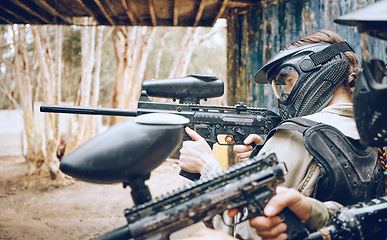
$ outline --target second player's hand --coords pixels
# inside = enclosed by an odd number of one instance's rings
[[[250,224],[256,231],[258,235],[262,237],[262,239],[273,239],[280,240],[287,239],[287,236],[285,232],[287,228],[286,224],[282,222],[281,217],[277,216],[286,206],[304,223],[311,215],[312,210],[312,206],[308,199],[301,193],[293,189],[282,187],[277,187],[277,193],[273,196],[265,207],[264,212],[265,216],[259,216],[255,217],[250,220]]]
[[[233,146],[233,149],[240,161],[244,161],[249,159],[250,156],[253,149],[252,145],[250,144],[255,143],[255,145],[257,145],[263,143],[264,141],[261,136],[260,136],[256,134],[251,134],[243,141],[244,145],[240,144],[237,144]],[[233,136],[227,136],[225,140],[226,140],[226,142],[230,143],[234,141],[232,137]]]

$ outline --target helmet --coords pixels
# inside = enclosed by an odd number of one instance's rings
[[[358,79],[356,83],[353,98],[355,119],[362,144],[372,146],[385,146],[387,142],[387,69],[385,64],[382,60],[374,59],[363,60],[362,66],[362,70],[359,75]]]
[[[262,84],[268,83],[272,85],[275,94],[278,100],[279,113],[282,118],[286,119],[308,115],[319,111],[329,103],[333,96],[334,91],[346,80],[349,74],[350,66],[348,60],[342,52],[354,51],[346,41],[331,44],[326,42],[317,43],[282,51],[279,53],[255,74],[255,82]]]

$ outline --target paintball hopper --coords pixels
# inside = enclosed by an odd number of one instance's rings
[[[139,178],[149,177],[150,172],[164,161],[182,140],[183,126],[190,121],[186,118],[178,115],[157,113],[149,113],[119,123],[113,126],[103,133],[93,138],[79,147],[61,160],[60,166],[60,170],[64,173],[78,179],[93,183],[100,183],[107,184],[125,182],[127,183]]]
[[[219,79],[215,76],[195,75],[189,75],[185,77],[151,80],[144,81],[142,84],[142,90],[145,90],[149,97],[154,97],[179,99],[181,103],[199,103],[200,99],[204,99],[223,96],[224,92],[224,85],[223,81]]]

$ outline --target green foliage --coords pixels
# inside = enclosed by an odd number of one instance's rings
[[[81,30],[79,27],[69,26],[64,26],[63,40],[62,47],[62,58],[64,66],[63,76],[62,81],[70,81],[71,87],[70,91],[71,95],[70,100],[74,100],[74,96],[75,96],[78,84],[82,69],[81,62]],[[63,91],[61,96],[67,96]],[[67,85],[63,83],[62,86],[68,87]]]
[[[80,67],[81,65],[81,33],[80,29],[81,28],[69,26],[71,27],[64,27],[63,48],[62,57],[63,61],[67,64],[71,64],[72,66],[76,66]]]

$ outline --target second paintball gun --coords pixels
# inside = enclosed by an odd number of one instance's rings
[[[311,234],[304,240],[322,240],[326,239],[337,240],[383,240],[387,239],[387,233],[386,229],[387,225],[387,196],[373,199],[371,201],[365,202],[361,202],[341,208],[332,216],[330,221],[326,226]]]
[[[128,222],[127,225],[95,238],[99,240],[115,239],[158,240],[167,240],[172,233],[203,220],[208,221],[218,214],[222,214],[224,211],[235,208],[240,209],[245,209],[246,215],[242,217],[241,222],[262,214],[267,201],[273,196],[276,186],[283,181],[283,178],[287,171],[285,165],[277,162],[276,154],[272,153],[262,158],[256,157],[247,161],[233,166],[212,177],[200,180],[178,191],[175,191],[165,196],[125,210],[125,216]],[[307,236],[307,230],[299,220],[287,207],[281,214],[282,218],[287,225],[287,229],[288,239],[301,239]]]
[[[237,104],[234,106],[222,106],[200,105],[200,100],[209,98],[222,96],[224,91],[224,86],[223,81],[214,76],[190,75],[186,77],[154,80],[147,80],[142,83],[142,91],[138,101],[138,106],[137,110],[132,110],[105,108],[79,107],[71,106],[47,105],[41,105],[40,110],[42,112],[100,115],[121,116],[133,117],[149,113],[167,113],[180,115],[187,118],[191,121],[186,125],[192,128],[200,134],[208,142],[210,146],[217,142],[221,144],[218,139],[218,135],[232,135],[236,144],[242,144],[244,139],[250,134],[266,134],[280,123],[281,119],[276,113],[268,109],[248,107],[242,103]],[[179,103],[166,103],[152,102],[148,97],[161,97],[179,99]],[[200,174],[181,171],[181,175],[193,180],[200,179]],[[189,140],[188,134],[182,139]]]

